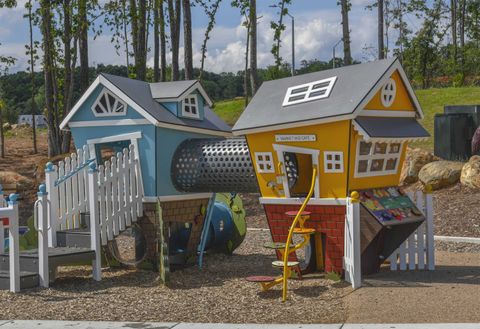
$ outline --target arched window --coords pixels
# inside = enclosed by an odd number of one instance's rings
[[[126,115],[127,107],[126,103],[122,101],[116,97],[111,93],[108,90],[104,89],[97,98],[91,109],[96,117],[118,116],[122,116]]]

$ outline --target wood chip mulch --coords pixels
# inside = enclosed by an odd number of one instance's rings
[[[245,277],[252,275],[276,275],[280,273],[271,267],[271,261],[275,259],[273,252],[262,248],[263,243],[270,240],[269,232],[262,231],[249,231],[246,240],[238,250],[231,256],[217,254],[206,256],[204,269],[200,270],[195,266],[171,273],[172,278],[168,287],[159,284],[157,274],[152,272],[118,269],[104,269],[102,282],[92,282],[89,267],[75,268],[62,268],[59,279],[48,289],[35,289],[16,294],[0,290],[0,318],[5,319],[105,320],[118,321],[216,322],[239,323],[340,323],[346,319],[346,308],[342,298],[352,292],[351,286],[343,282],[334,282],[326,279],[321,275],[311,276],[301,281],[289,280],[289,299],[284,305],[281,301],[281,291],[279,287],[267,292],[261,292],[257,284],[245,282]]]

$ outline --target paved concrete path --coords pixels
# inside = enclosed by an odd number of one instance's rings
[[[0,329],[61,329],[65,328],[70,329],[278,329],[376,329],[480,329],[480,324],[468,324],[464,323],[446,324],[305,324],[301,325],[289,324],[218,324],[178,323],[144,322],[106,322],[84,321],[48,321],[26,320],[16,320],[10,321],[0,320]]]

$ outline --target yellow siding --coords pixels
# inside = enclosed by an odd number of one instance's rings
[[[355,166],[356,150],[358,141],[362,137],[352,128],[352,137],[350,159],[349,187],[350,190],[357,190],[371,188],[391,186],[397,186],[400,181],[401,169],[404,163],[407,144],[406,141],[403,145],[402,153],[400,157],[400,160],[397,173],[388,175],[380,176],[361,177],[357,178],[354,177],[355,171]]]
[[[275,173],[263,174],[256,173],[261,193],[263,197],[278,197],[272,189],[267,186],[269,182],[276,181],[276,174],[278,174],[278,158],[272,144],[277,144],[307,148],[320,150],[319,158],[320,194],[321,198],[344,198],[346,195],[347,184],[348,156],[348,150],[350,121],[345,120],[336,122],[297,128],[288,129],[252,134],[247,135],[247,139],[254,164],[255,170],[257,171],[255,156],[255,152],[271,152],[274,159]],[[344,162],[344,173],[324,173],[323,151],[339,151],[343,152]],[[316,142],[275,142],[275,134],[296,134],[305,135],[312,134],[316,135]]]
[[[413,111],[415,110],[414,106],[409,97],[408,92],[397,70],[390,76],[395,80],[396,84],[396,96],[393,104],[389,108],[384,107],[381,101],[381,90],[379,90],[369,103],[365,107],[366,110],[386,110],[409,111]]]

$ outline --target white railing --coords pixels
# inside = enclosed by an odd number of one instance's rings
[[[433,206],[432,195],[429,193],[424,194],[421,190],[414,193],[408,193],[411,200],[416,204],[418,209],[422,211],[426,219],[416,230],[389,258],[391,270],[413,270],[417,269],[422,270],[426,269],[431,270],[435,270],[434,247],[433,216]]]
[[[4,253],[5,239],[5,226],[2,218],[0,216],[0,254]],[[4,208],[7,207],[7,203],[4,197],[4,194],[2,185],[0,183],[0,208]]]
[[[8,218],[9,222],[9,261],[10,283],[10,292],[16,292],[20,291],[20,270],[19,247],[19,226],[18,222],[19,218],[18,213],[17,195],[12,193],[9,197],[8,205],[5,207],[0,207],[0,218]]]
[[[354,289],[361,287],[361,270],[360,237],[360,206],[358,194],[357,192],[353,192],[351,197],[347,198],[344,235],[344,260],[345,280],[350,283]]]
[[[95,251],[96,256],[93,262],[93,278],[98,281],[101,279],[101,246],[105,245],[122,231],[131,226],[132,222],[136,222],[138,217],[143,216],[143,185],[140,173],[139,161],[135,157],[134,146],[130,145],[129,149],[124,149],[122,153],[118,153],[117,157],[113,157],[102,166],[97,167],[95,162],[89,163],[88,178],[88,191],[90,218],[91,240],[91,249]]]
[[[49,234],[49,247],[56,247],[56,232],[61,229],[67,229],[78,228],[80,225],[80,214],[88,211],[87,194],[88,189],[87,180],[87,176],[88,164],[91,162],[88,147],[84,145],[83,149],[79,149],[76,153],[72,153],[70,157],[66,157],[64,161],[60,161],[57,167],[51,163],[47,163],[45,172],[46,178],[46,186],[48,197],[51,207],[51,218]]]

